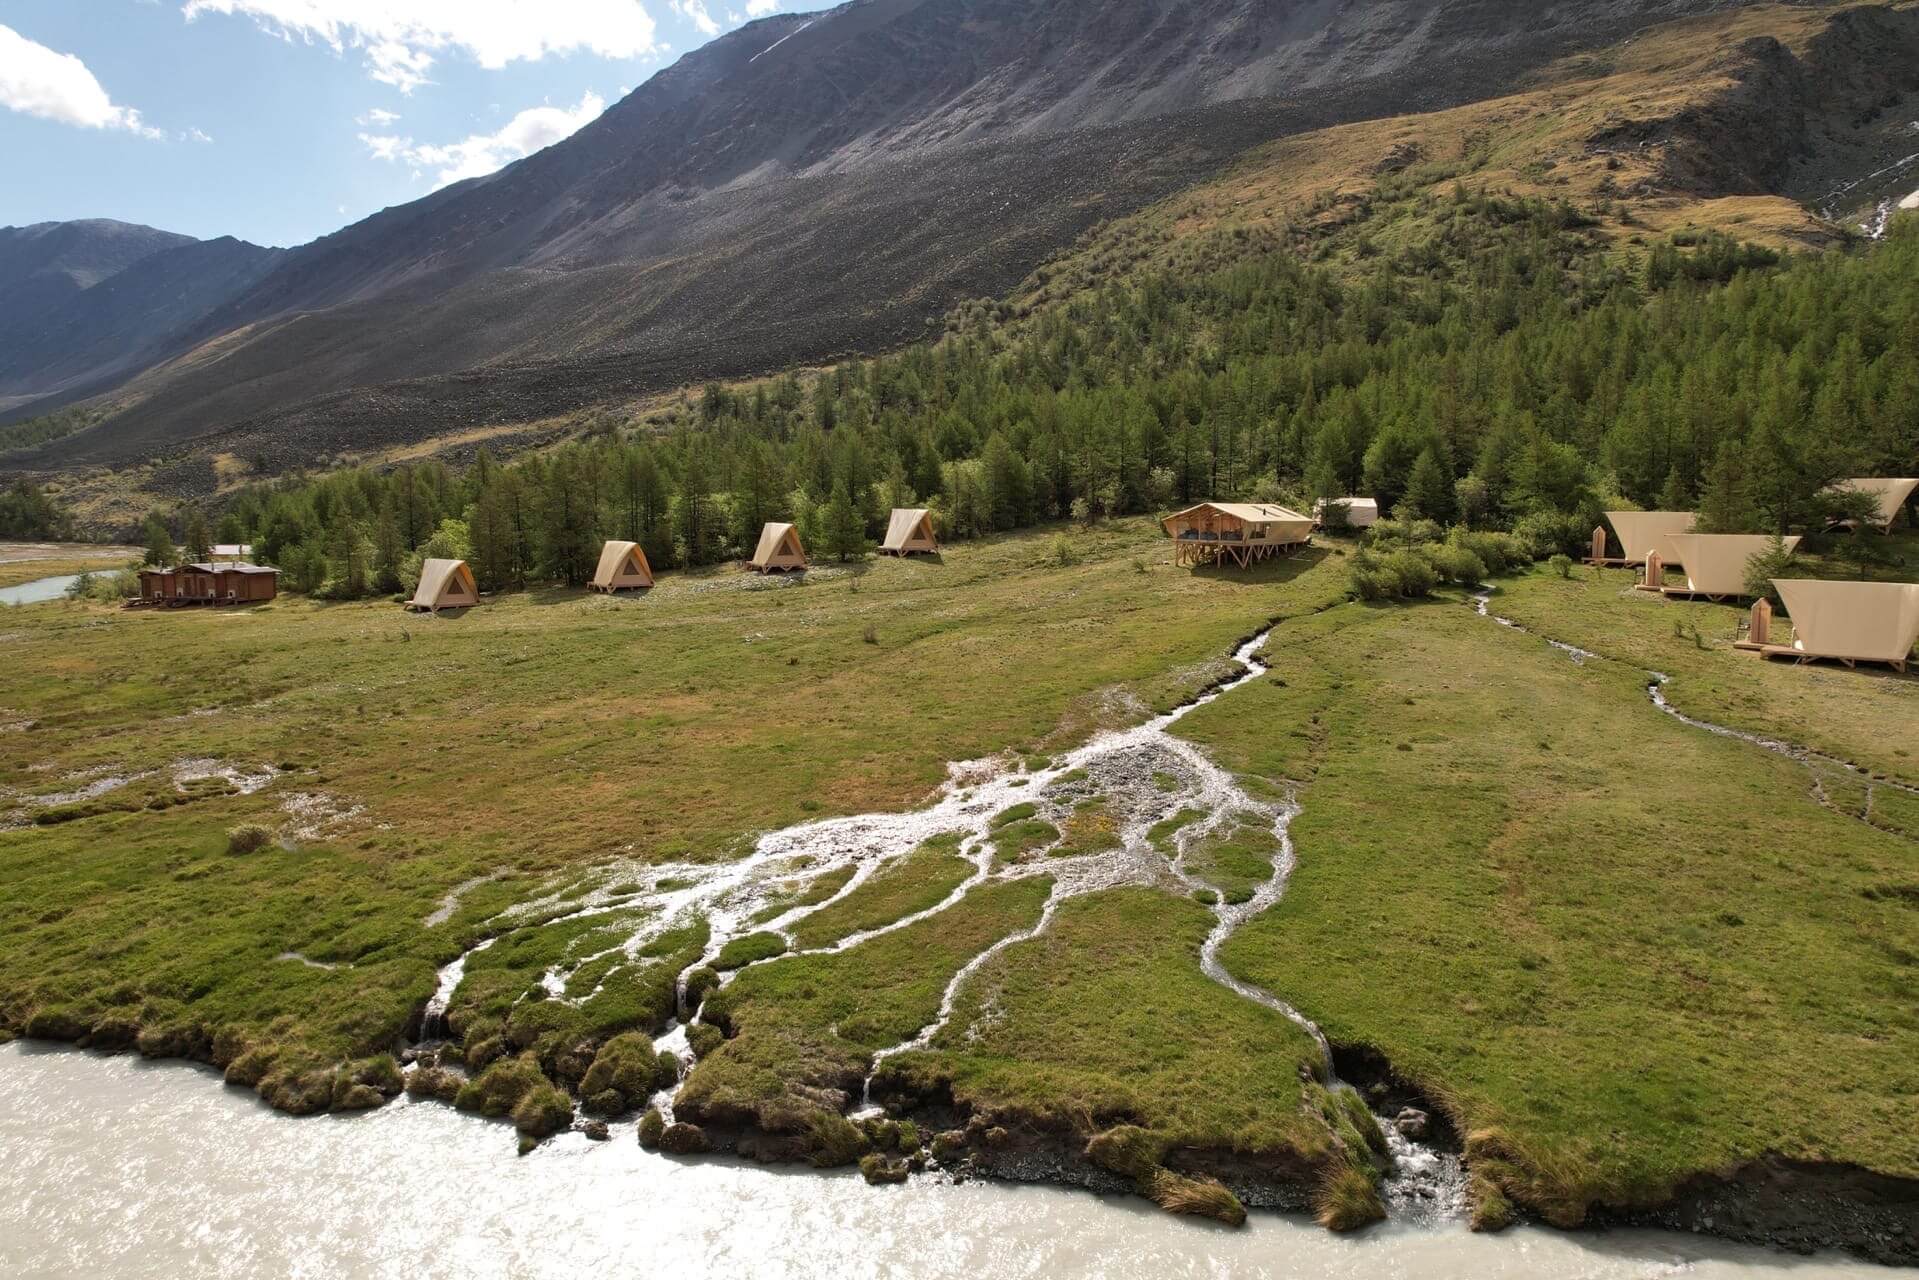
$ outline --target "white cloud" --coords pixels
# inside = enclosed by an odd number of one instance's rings
[[[779,9],[780,0],[748,0],[746,11],[750,17],[760,17],[768,15]]]
[[[425,170],[434,170],[434,189],[460,181],[489,174],[512,162],[563,139],[598,117],[606,104],[600,96],[588,90],[575,108],[544,106],[522,110],[496,133],[472,135],[460,142],[443,145],[419,144],[409,137],[363,133],[358,136],[374,158],[409,165],[416,178]]]
[[[152,140],[164,137],[161,131],[146,125],[137,110],[114,104],[104,87],[77,56],[59,53],[21,35],[11,28],[0,23],[0,106],[55,122],[90,128],[124,130]]]
[[[361,126],[374,126],[383,127],[398,121],[401,117],[397,113],[375,107],[355,119],[355,123]]]
[[[693,23],[700,32],[710,38],[719,34],[721,28],[707,10],[703,0],[671,0],[672,7]]]
[[[655,52],[655,23],[639,0],[185,0],[182,9],[189,21],[203,14],[245,15],[284,38],[323,42],[338,52],[351,48],[363,51],[371,77],[407,92],[425,83],[436,58],[449,50],[461,51],[488,69],[499,69],[512,62],[583,50],[608,58],[630,58]]]
[[[205,132],[197,127],[190,127],[178,134],[179,140],[198,143],[209,144],[213,142],[213,138]]]

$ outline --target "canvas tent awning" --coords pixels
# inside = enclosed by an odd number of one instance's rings
[[[608,541],[604,546],[595,574],[590,584],[593,589],[609,592],[619,590],[649,588],[654,585],[654,578],[643,549],[638,543],[623,541]]]
[[[1667,593],[1715,596],[1741,596],[1746,594],[1747,561],[1769,549],[1773,539],[1766,535],[1750,534],[1719,535],[1709,534],[1675,534],[1667,539],[1684,567],[1685,584],[1681,585],[1668,579]],[[1800,540],[1797,535],[1782,539],[1787,552],[1795,550]]]
[[[1832,486],[1833,490],[1866,493],[1874,496],[1879,504],[1879,514],[1876,527],[1887,530],[1919,485],[1919,478],[1856,478],[1838,481]]]
[[[1230,540],[1289,545],[1307,542],[1314,526],[1311,518],[1277,504],[1260,504],[1208,502],[1195,505],[1161,520],[1163,530],[1176,539],[1190,536],[1203,539],[1210,534]]]
[[[1683,562],[1670,542],[1671,535],[1689,533],[1697,520],[1693,512],[1663,511],[1605,511],[1604,515],[1611,526],[1620,544],[1622,557],[1628,564],[1644,564],[1649,554],[1656,552],[1667,566],[1671,567]]]
[[[768,523],[764,527],[753,558],[748,562],[748,567],[764,571],[770,569],[798,569],[806,567],[806,557],[796,529],[791,523]]]
[[[889,518],[888,527],[882,547],[883,551],[896,554],[916,552],[938,552],[938,544],[933,529],[930,510],[922,509],[894,509]]]
[[[1774,579],[1773,583],[1791,619],[1794,631],[1793,649],[1812,657],[1904,664],[1910,657],[1915,643],[1919,641],[1919,584],[1874,582]]]
[[[476,581],[466,561],[451,559],[429,559],[422,564],[419,584],[407,608],[435,612],[443,608],[471,607],[479,602]]]
[[[1348,527],[1362,529],[1375,525],[1380,517],[1376,498],[1354,496],[1319,500],[1314,505],[1314,515],[1316,519],[1323,520],[1325,509],[1330,506],[1345,506]]]

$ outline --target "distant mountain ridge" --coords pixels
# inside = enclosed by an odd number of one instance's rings
[[[103,422],[45,448],[32,466],[114,465],[176,454],[185,440],[220,438],[262,475],[473,426],[533,420],[625,395],[895,346],[912,339],[962,298],[999,295],[1088,227],[1194,184],[1259,142],[1330,125],[1499,96],[1552,60],[1672,18],[1743,6],[1734,0],[993,0],[856,0],[823,13],[776,15],[748,23],[678,60],[570,138],[487,177],[463,182],[290,251],[234,249],[189,301],[169,311],[142,289],[99,311],[62,311],[39,327],[43,346],[0,358],[0,397],[43,396],[10,412],[16,418],[111,389]]]

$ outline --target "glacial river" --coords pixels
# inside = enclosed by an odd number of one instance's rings
[[[39,579],[8,587],[0,587],[0,606],[39,603],[62,598],[70,585],[77,581],[79,575],[63,575]]]
[[[1886,1269],[1829,1258],[1808,1260],[1686,1236],[1641,1231],[1565,1234],[1534,1228],[1476,1237],[1461,1225],[1384,1227],[1336,1238],[1302,1218],[1257,1212],[1240,1232],[1167,1215],[1142,1202],[1053,1188],[917,1180],[903,1187],[870,1188],[855,1174],[768,1170],[717,1159],[681,1163],[640,1149],[630,1122],[601,1145],[572,1133],[516,1159],[512,1130],[435,1104],[399,1102],[377,1113],[298,1120],[283,1117],[201,1068],[16,1044],[0,1047],[0,1274],[16,1280],[45,1277],[190,1277],[447,1280],[653,1276],[848,1280],[856,1278],[1138,1277],[1295,1277],[1319,1280],[1650,1280],[1654,1278],[1815,1280],[1888,1276]]]

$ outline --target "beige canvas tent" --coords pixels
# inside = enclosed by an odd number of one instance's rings
[[[440,609],[469,607],[478,604],[479,595],[474,575],[465,560],[429,559],[423,563],[419,583],[413,598],[407,604],[406,609],[438,613]]]
[[[1851,665],[1857,661],[1884,662],[1903,672],[1919,639],[1919,584],[1874,582],[1776,579],[1772,582],[1792,619],[1794,638],[1791,646],[1768,645],[1761,651],[1770,656],[1793,656],[1804,662],[1823,657]]]
[[[931,511],[924,509],[894,509],[890,515],[887,532],[881,549],[884,553],[899,556],[915,554],[938,554],[939,547],[934,530]]]
[[[1374,498],[1353,496],[1330,499],[1322,499],[1315,502],[1313,512],[1316,524],[1323,523],[1326,508],[1330,506],[1342,506],[1346,508],[1346,526],[1355,529],[1364,529],[1376,524],[1379,518],[1378,503]]]
[[[1671,535],[1690,533],[1697,517],[1691,512],[1665,511],[1605,511],[1604,515],[1617,537],[1621,551],[1620,562],[1629,565],[1643,565],[1650,554],[1657,553],[1669,569],[1682,561],[1670,544]]]
[[[1162,528],[1176,544],[1176,564],[1233,563],[1243,568],[1279,552],[1311,542],[1312,518],[1275,504],[1202,503],[1163,519]]]
[[[1856,478],[1839,481],[1832,486],[1833,490],[1866,493],[1876,498],[1879,504],[1879,514],[1876,526],[1881,532],[1889,532],[1891,525],[1919,485],[1919,478]]]
[[[1683,566],[1667,563],[1666,568],[1672,570],[1661,590],[1667,595],[1702,595],[1711,598],[1741,597],[1746,594],[1747,561],[1769,548],[1772,540],[1768,535],[1746,534],[1723,535],[1701,534],[1674,534],[1667,537],[1677,559]],[[1801,538],[1793,536],[1783,539],[1787,552],[1795,550]]]
[[[610,593],[624,590],[652,588],[655,579],[644,551],[637,543],[621,541],[607,541],[604,546],[594,577],[589,585],[592,590]]]
[[[754,556],[747,563],[747,568],[762,573],[778,571],[799,571],[807,568],[807,559],[795,527],[787,523],[768,523],[764,527]]]

